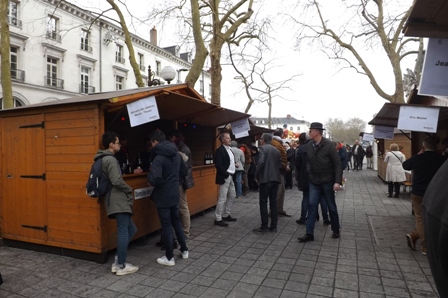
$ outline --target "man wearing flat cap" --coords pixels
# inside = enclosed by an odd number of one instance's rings
[[[314,227],[316,219],[317,209],[320,197],[324,198],[328,207],[331,224],[331,228],[333,232],[332,238],[340,238],[340,226],[338,213],[335,198],[335,192],[339,191],[342,180],[342,165],[335,144],[331,141],[323,137],[322,134],[324,129],[322,123],[314,122],[310,125],[309,135],[311,140],[307,149],[307,165],[309,184],[309,204],[308,215],[306,223],[306,234],[302,237],[297,239],[301,242],[314,241]]]

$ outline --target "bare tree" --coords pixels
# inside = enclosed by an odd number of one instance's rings
[[[0,39],[1,71],[1,75],[2,95],[4,108],[13,108],[13,99],[11,77],[10,54],[10,44],[9,27],[7,15],[9,0],[0,0]]]
[[[242,51],[236,55],[240,58],[239,64],[242,66],[238,66],[231,48],[229,44],[229,57],[234,70],[239,74],[236,78],[241,80],[243,86],[240,91],[244,90],[248,99],[248,103],[244,112],[248,113],[255,101],[268,104],[268,127],[271,128],[272,122],[272,108],[273,100],[277,98],[288,100],[281,95],[281,92],[287,89],[291,90],[289,83],[293,82],[299,75],[295,75],[285,79],[278,78],[273,81],[270,75],[274,69],[282,66],[276,65],[275,67],[275,59],[271,59],[266,62],[263,54],[266,49],[259,45],[254,55],[245,55]]]
[[[136,61],[134,47],[133,49],[133,44],[131,38],[130,32],[129,31],[124,17],[119,7],[114,1],[115,0],[107,0],[107,1],[111,6],[113,9],[117,14],[119,18],[119,23],[124,33],[125,41],[125,43],[128,49],[129,55],[129,59],[136,79],[136,83],[138,87],[144,87],[145,85],[143,81],[139,67],[139,66]],[[126,5],[121,1],[117,1],[119,2],[124,5]]]
[[[168,20],[177,20],[186,25],[184,37],[186,41],[187,36],[194,36],[195,57],[190,70],[185,80],[189,85],[194,85],[202,74],[203,69],[207,58],[209,57],[211,65],[209,71],[211,78],[211,101],[213,104],[220,105],[222,73],[221,59],[222,57],[222,50],[225,43],[232,43],[236,45],[240,44],[243,40],[253,38],[260,38],[259,29],[261,28],[256,23],[248,23],[254,13],[253,6],[254,0],[241,0],[237,1],[227,0],[190,0],[188,7],[186,0],[179,0],[174,2],[171,6],[164,6],[158,9],[156,8],[150,15],[150,19],[158,18],[165,22]]]
[[[335,15],[331,21],[343,19],[344,23],[332,24],[323,11],[324,6],[317,0],[304,0],[301,7],[301,20],[290,15],[299,28],[297,40],[299,45],[303,40],[311,40],[320,42],[320,47],[331,59],[335,59],[361,74],[367,76],[375,91],[383,98],[395,103],[404,103],[403,78],[400,62],[409,55],[419,53],[416,49],[423,40],[416,38],[403,38],[402,31],[405,23],[410,14],[414,1],[409,0],[405,1],[361,0],[351,0],[336,2],[345,10],[338,19]],[[381,55],[388,60],[391,66],[395,85],[394,93],[389,94],[381,87],[371,67],[366,61],[365,52],[377,48],[383,49]],[[415,46],[411,45],[415,41]]]
[[[337,140],[343,142],[351,144],[356,140],[358,140],[360,132],[363,132],[366,126],[366,122],[359,118],[355,117],[343,122],[340,118],[329,118],[326,122],[325,126],[330,138],[333,140]]]

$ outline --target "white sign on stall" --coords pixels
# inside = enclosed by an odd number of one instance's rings
[[[375,125],[374,128],[374,135],[373,133],[374,138],[381,139],[387,139],[391,140],[394,139],[394,127],[384,126],[379,126]]]
[[[158,120],[160,117],[155,97],[151,96],[136,101],[131,103],[127,104],[127,108],[131,127],[134,127],[146,123]]]
[[[433,107],[424,107],[408,106],[404,105],[400,107],[400,111],[398,121],[397,128],[403,130],[407,130],[425,132],[436,132],[439,115],[439,108]]]
[[[373,134],[365,133],[363,135],[363,141],[367,141],[371,142],[369,141],[374,141],[374,137]]]
[[[134,196],[135,200],[146,198],[150,197],[154,189],[154,186],[148,186],[148,187],[136,189],[134,191]]]
[[[244,137],[249,136],[249,132],[248,131],[244,131],[237,134],[233,134],[235,135],[235,139],[238,139]]]
[[[430,38],[428,42],[419,89],[418,95],[448,96],[448,39],[444,39]]]
[[[238,120],[231,123],[232,132],[235,136],[237,138],[244,136],[248,136],[248,132],[250,129],[248,118],[243,118],[245,119]]]

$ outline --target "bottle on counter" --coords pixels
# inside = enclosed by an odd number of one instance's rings
[[[127,153],[126,154],[126,174],[132,174],[132,167],[129,161],[129,157]]]
[[[213,160],[213,152],[210,152],[210,155],[209,160],[210,160],[209,164],[213,164],[214,163]]]
[[[140,153],[138,153],[138,157],[137,162],[138,160],[137,168],[143,169],[141,168],[143,167],[140,155]]]
[[[209,164],[208,153],[209,152],[205,152],[204,155],[204,165],[208,165]]]

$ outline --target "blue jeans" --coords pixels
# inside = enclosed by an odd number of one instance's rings
[[[235,183],[236,195],[237,197],[242,196],[242,179],[243,171],[236,171],[235,174]]]
[[[302,220],[306,220],[307,218],[308,211],[309,207],[309,188],[304,188],[303,191],[303,196],[301,206],[301,215],[300,219]],[[325,201],[321,196],[319,199],[320,206],[321,204],[321,209],[322,217],[324,221],[328,221],[328,209],[327,205]],[[316,217],[318,212],[316,208]]]
[[[302,220],[306,220],[309,207],[309,188],[304,188],[302,191],[303,196],[301,206],[301,214],[300,219]]]
[[[318,185],[314,184],[310,182],[309,187],[310,194],[309,195],[309,201],[308,216],[306,224],[306,234],[314,235],[314,229],[316,216],[319,200],[322,196],[324,201],[325,201],[328,207],[331,224],[331,228],[334,233],[339,233],[340,231],[339,217],[335,200],[335,194],[333,188],[333,183],[326,183]]]
[[[185,235],[182,228],[179,217],[179,205],[170,207],[164,208],[157,208],[159,218],[162,228],[162,238],[164,243],[165,249],[165,254],[167,259],[170,260],[174,257],[173,250],[173,228],[180,246],[181,252],[188,251],[186,244]]]
[[[115,217],[117,225],[117,251],[118,265],[122,265],[126,263],[127,251],[128,245],[131,240],[136,233],[137,229],[131,218],[131,213],[115,213]]]
[[[261,223],[261,228],[266,229],[268,228],[268,220],[269,220],[267,204],[269,198],[269,204],[271,212],[271,223],[270,228],[276,228],[278,219],[277,200],[277,194],[279,183],[277,182],[268,182],[260,184],[259,189],[259,200],[261,220],[262,224]]]

